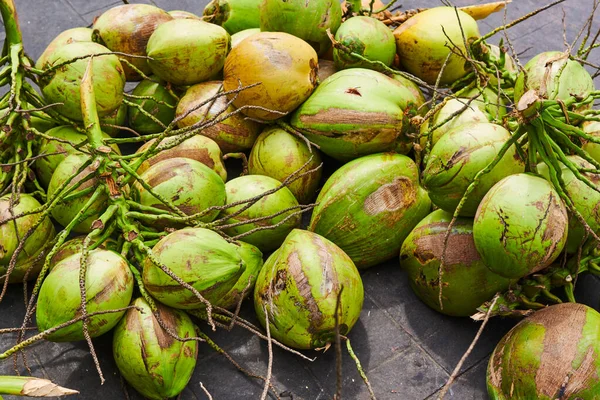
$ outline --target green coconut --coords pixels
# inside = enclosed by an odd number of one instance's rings
[[[251,118],[265,120],[275,120],[294,110],[310,96],[317,84],[318,61],[316,52],[304,41],[294,36],[281,32],[262,32],[252,35],[238,44],[229,54],[225,62],[223,87],[225,91],[234,91],[252,85],[256,85],[227,96],[238,109],[243,107],[242,112]],[[259,109],[254,106],[264,108]]]
[[[32,196],[28,194],[20,194],[14,203],[11,215],[11,193],[0,198],[0,283],[3,283],[12,258],[19,245],[19,238],[24,238],[25,234],[35,225],[41,216],[39,213],[23,216],[14,220],[10,220],[12,216],[42,208],[41,204]],[[15,283],[22,282],[26,275],[30,279],[36,278],[43,265],[43,260],[37,260],[38,256],[43,252],[47,251],[56,234],[54,226],[48,217],[44,217],[41,223],[25,241],[20,253],[17,255],[15,267],[9,277],[9,283]]]
[[[511,137],[511,133],[499,125],[484,122],[466,124],[447,132],[435,145],[428,156],[423,174],[423,185],[427,190],[432,202],[438,207],[451,213],[455,211],[466,191],[479,171],[487,167],[497,156],[500,150]],[[525,172],[525,162],[518,155],[515,146],[511,146],[492,171],[480,177],[478,185],[467,198],[460,211],[459,215],[473,217],[481,200],[492,186],[502,179],[510,175]]]
[[[460,10],[450,7],[436,7],[425,10],[411,17],[394,30],[398,55],[401,63],[405,70],[431,84],[435,84],[444,64],[446,64],[439,83],[444,85],[453,83],[466,75],[470,67],[469,63],[462,57],[451,51],[450,42],[463,52],[466,52],[465,43],[480,36],[477,22],[471,16]]]
[[[401,77],[394,79],[375,71],[361,68],[353,68],[335,73],[320,84],[311,97],[293,113],[290,124],[302,132],[326,154],[339,160],[347,161],[364,155],[391,150],[396,147],[398,142],[412,143],[413,139],[407,135],[410,129],[408,118],[419,113],[418,109],[425,101],[420,89],[413,83]],[[405,151],[410,150],[410,146],[405,146]]]
[[[203,13],[205,21],[222,26],[228,33],[232,35],[238,32],[249,29],[259,28],[260,22],[259,8],[261,0],[213,0],[205,6]]]
[[[173,333],[182,338],[196,337],[196,328],[187,313],[158,304],[156,312],[161,322],[157,318],[148,304],[143,298],[138,298],[131,304],[137,308],[130,309],[115,328],[113,339],[113,356],[120,373],[130,385],[146,398],[156,400],[161,400],[176,397],[187,385],[190,380],[196,365],[198,353],[198,341],[179,341],[170,336],[160,324],[166,325]]]
[[[93,30],[85,27],[78,27],[69,29],[62,32],[51,41],[37,61],[36,66],[37,69],[44,69],[49,57],[59,48],[65,45],[75,42],[92,42],[92,36]]]
[[[436,210],[421,221],[404,240],[400,254],[400,266],[407,272],[410,285],[417,296],[427,305],[437,311],[452,316],[472,316],[482,304],[490,299],[498,292],[504,292],[514,280],[502,277],[492,272],[484,263],[476,249],[473,237],[473,219],[460,217],[454,222],[448,239],[442,276],[443,287],[442,294],[442,309],[439,303],[439,269],[443,253],[445,236],[453,214],[440,210]]]
[[[147,61],[153,73],[161,79],[176,85],[191,85],[205,81],[215,76],[223,67],[227,54],[230,49],[230,37],[226,30],[217,25],[194,19],[176,19],[165,23],[158,27],[149,39],[146,50],[148,55],[151,59]]]
[[[231,290],[244,272],[246,268],[246,263],[239,251],[239,247],[227,241],[218,234],[210,230],[202,228],[187,228],[170,233],[164,237],[152,248],[152,252],[156,259],[177,276],[197,290],[202,296],[213,304],[217,302]],[[174,308],[185,309],[198,309],[205,305],[195,296],[193,292],[183,287],[164,272],[147,257],[143,262],[143,271],[142,278],[145,287],[152,296],[162,303]]]
[[[333,0],[263,0],[260,6],[260,29],[264,32],[284,32],[295,36],[310,44],[318,54],[324,54],[331,46],[331,42],[327,34],[328,29],[334,35],[341,24],[342,12],[339,1]]]
[[[144,4],[126,4],[110,8],[94,21],[93,28],[98,41],[112,51],[139,56],[146,56],[146,47],[149,39],[158,26],[174,19],[167,12],[155,6]],[[151,72],[145,57],[126,57],[124,58],[136,68],[147,75]],[[140,80],[142,75],[125,63],[124,68],[127,80]]]
[[[407,156],[391,153],[384,153],[361,157],[346,164],[337,170],[327,181],[318,196],[308,229],[330,240],[342,249],[353,261],[358,268],[368,268],[398,255],[403,241],[418,222],[430,212],[431,204],[427,192],[420,187],[418,178],[419,172],[415,163]]]
[[[109,49],[97,43],[83,42],[73,42],[59,47],[48,56],[47,60],[42,67],[43,69],[69,61],[75,58],[100,54],[104,55],[94,57],[92,63],[93,85],[98,116],[102,117],[111,113],[121,105],[123,98],[123,93],[125,82],[125,75],[118,56],[111,54]],[[90,59],[84,58],[70,63],[40,79],[40,87],[48,103],[64,103],[52,108],[65,116],[76,121],[82,121],[80,88],[82,79]]]
[[[47,188],[54,172],[60,163],[71,154],[83,154],[68,143],[42,138],[40,142],[38,153],[47,155],[36,160],[34,166],[37,179],[43,187]],[[76,145],[81,143],[87,140],[87,136],[77,130],[72,126],[68,125],[64,125],[53,128],[46,132],[47,136],[67,141]],[[110,145],[117,154],[121,154],[117,144]],[[108,134],[103,137],[109,138]]]
[[[256,33],[260,32],[260,28],[253,28],[249,29],[245,29],[231,35],[231,46],[232,50],[235,47],[242,41],[248,37],[253,35]]]
[[[487,386],[490,399],[497,400],[523,399],[553,400],[557,399],[582,400],[597,400],[600,389],[600,315],[597,311],[583,304],[571,303],[564,303],[542,309],[522,321],[506,334],[496,347],[489,361],[487,371]]]
[[[68,185],[69,189],[95,172],[90,164],[79,173],[76,173],[84,163],[88,160],[88,156],[80,154],[71,154],[62,161],[56,168],[48,186],[48,198],[52,198],[66,181],[73,178]],[[92,196],[92,192],[84,195],[80,195],[75,198],[68,201],[61,201],[52,209],[51,215],[60,225],[67,227],[71,222],[90,199]],[[104,193],[97,198],[88,209],[80,222],[74,225],[72,231],[79,233],[88,233],[92,231],[92,223],[99,218],[105,210],[108,196]],[[89,188],[97,187],[98,183],[97,178],[93,177],[84,181],[78,188],[70,193],[70,195],[76,194]]]
[[[223,161],[222,153],[216,142],[206,136],[196,135],[171,148],[162,150],[160,146],[165,146],[178,139],[176,137],[163,139],[158,147],[159,153],[149,158],[142,163],[136,173],[141,174],[155,164],[164,160],[179,157],[192,159],[200,162],[210,168],[218,174],[224,182],[227,180],[227,171]],[[157,139],[152,139],[139,148],[136,152],[138,154],[143,152],[154,144]]]
[[[248,222],[238,226],[234,226],[223,229],[226,234],[232,237],[246,233],[251,230],[263,227],[262,229],[243,237],[244,241],[257,247],[263,252],[271,251],[279,247],[289,233],[300,225],[301,219],[300,215],[292,215],[299,210],[298,202],[290,190],[285,186],[273,193],[264,196],[249,208],[234,216],[241,209],[247,207],[247,203],[227,208],[221,212],[220,218],[227,218],[225,225],[240,223],[258,218],[264,218],[255,222]],[[279,187],[281,182],[268,176],[258,175],[246,175],[234,179],[226,183],[227,204],[249,200]],[[282,213],[280,212],[293,207],[297,208]]]
[[[254,145],[248,159],[248,170],[251,175],[265,175],[282,182],[296,171],[305,172],[315,169],[321,164],[321,157],[319,152],[315,147],[311,150],[303,140],[277,127],[270,127],[261,133]],[[289,184],[288,188],[300,204],[307,204],[315,197],[322,175],[322,167]]]
[[[223,95],[215,98],[222,91],[223,81],[208,81],[189,87],[177,105],[176,114],[178,128],[184,128],[215,119],[219,119],[235,112],[236,108],[228,102],[227,97]],[[225,153],[245,151],[251,148],[262,128],[260,124],[248,119],[239,113],[235,113],[227,118],[201,130],[200,134],[214,140]]]
[[[515,103],[518,103],[523,94],[530,90],[536,90],[539,96],[543,98],[561,100],[565,101],[573,96],[585,98],[595,89],[592,78],[583,65],[576,61],[568,58],[568,54],[556,51],[551,51],[538,54],[525,64],[524,69],[519,75],[515,83],[514,92]],[[591,108],[591,104],[583,106],[584,109]]]
[[[83,250],[83,245],[86,237],[85,235],[81,235],[67,241],[61,245],[52,258],[50,262],[50,270],[61,261],[75,254],[80,254]],[[117,241],[111,238],[105,239],[100,243],[98,243],[97,238],[92,238],[88,246],[89,249],[98,248],[105,250],[111,250],[117,252],[119,247]]]
[[[343,22],[335,35],[335,40],[347,48],[352,52],[360,55],[371,61],[378,61],[390,67],[393,63],[396,53],[396,47],[394,35],[390,29],[382,22],[375,18],[364,16],[355,16]],[[364,68],[377,70],[377,67],[371,64],[360,60],[343,50],[334,47],[333,52],[333,57],[335,65],[338,70],[349,68]]]
[[[139,96],[145,98],[133,98],[129,101],[138,106],[128,105],[128,114],[129,126],[137,132],[141,134],[150,134],[162,132],[173,120],[175,116],[175,108],[177,104],[177,100],[166,88],[164,84],[147,80],[142,80],[132,92],[132,96]],[[142,112],[138,107],[141,107],[146,113],[151,115],[164,125],[162,126]]]
[[[107,250],[97,249],[89,252],[87,260],[86,281],[86,307],[88,313],[111,310],[128,306],[131,300],[134,286],[134,280],[127,261],[118,253]],[[37,327],[40,332],[57,326],[78,317],[81,312],[81,299],[79,279],[82,254],[78,253],[64,259],[55,265],[42,284],[37,301],[36,318]],[[123,315],[125,311],[94,316],[88,320],[88,330],[91,338],[97,337],[109,331],[116,325]],[[81,321],[46,336],[46,340],[58,342],[84,340]]]
[[[191,158],[176,157],[157,162],[139,176],[152,188],[154,193],[168,200],[181,211],[187,215],[197,214],[211,207],[224,205],[226,200],[225,185],[221,177],[214,171],[204,164]],[[169,210],[169,208],[147,190],[137,180],[132,187],[132,197],[142,205]],[[209,222],[215,219],[220,210],[213,210],[198,220],[205,222]],[[170,224],[167,220],[160,223]]]
[[[581,149],[587,152],[589,156],[593,158],[595,161],[600,162],[600,144],[590,141],[586,141],[581,147]],[[587,134],[596,138],[600,139],[600,121],[587,121],[582,124],[581,129]]]
[[[120,127],[126,126],[128,106],[123,102],[116,110],[100,119],[100,124],[104,133],[111,137],[115,137],[118,136],[121,130]],[[118,148],[116,144],[114,144],[113,147]]]
[[[246,267],[243,273],[238,279],[235,285],[231,288],[227,294],[216,300],[215,306],[230,309],[235,309],[240,301],[248,297],[253,291],[259,273],[263,266],[263,254],[257,247],[241,241],[233,242],[238,248],[238,252],[245,263]],[[242,298],[242,293],[245,296]]]
[[[598,174],[586,173],[581,173],[596,189],[590,188],[587,184],[576,177],[571,170],[561,163],[561,175],[565,191],[580,214],[594,233],[600,234],[600,211],[599,207],[600,201],[600,177]],[[565,248],[568,253],[573,254],[577,253],[585,238],[587,237],[584,225],[580,222],[576,216],[569,212],[569,221],[567,242]],[[567,156],[568,160],[579,168],[592,170],[595,169],[593,165],[578,156]],[[538,172],[547,179],[550,180],[547,164],[541,163],[538,166]]]
[[[568,232],[568,218],[565,206],[557,193],[549,182],[542,178],[534,175],[521,173],[509,176],[496,183],[483,198],[477,210],[473,230],[475,245],[483,260],[490,270],[504,277],[511,278],[520,278],[543,269],[550,265],[559,255],[565,246]]]
[[[364,293],[362,281],[359,273],[352,261],[338,246],[319,235],[311,232],[295,229],[288,235],[280,248],[268,258],[257,279],[254,294],[255,311],[262,325],[266,325],[265,307],[267,311],[270,331],[273,338],[290,347],[301,349],[312,349],[326,346],[334,342],[336,320],[335,315],[337,299],[342,287],[338,320],[340,335],[346,335],[358,320],[363,305]]]

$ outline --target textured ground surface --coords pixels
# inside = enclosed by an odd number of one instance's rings
[[[434,398],[474,336],[479,324],[467,319],[449,318],[432,311],[419,301],[412,292],[396,259],[372,269],[363,275],[366,291],[366,298],[361,318],[350,334],[355,350],[368,374],[379,399],[400,399],[405,400]],[[42,343],[26,352],[34,375],[49,378],[62,385],[80,390],[80,399],[119,399],[125,397],[112,356],[111,335],[95,340],[107,382],[101,387],[85,343],[66,344]],[[16,0],[23,31],[26,51],[35,59],[58,33],[69,28],[88,25],[104,10],[121,3],[114,0]],[[306,362],[275,349],[273,383],[282,391],[282,398],[305,399],[330,399],[335,389],[334,351],[307,354],[318,358],[314,363]],[[193,379],[181,399],[206,399],[198,383],[203,382],[215,399],[235,399],[260,398],[262,385],[237,372],[225,359],[201,343],[201,353]],[[488,356],[504,333],[513,325],[513,321],[493,320],[464,366],[460,378],[446,397],[463,400],[487,398],[485,387],[485,373]],[[563,49],[562,26],[562,8],[556,7],[509,31],[524,61],[541,51]],[[238,329],[210,335],[245,367],[261,374],[266,372],[267,344]],[[23,313],[21,289],[17,284],[0,306],[0,328],[19,326]],[[589,12],[591,0],[568,0],[563,4],[567,19],[567,37],[572,40]],[[368,395],[349,357],[344,354],[344,399],[367,399]],[[578,294],[580,301],[596,307],[600,304],[599,283],[595,278],[586,277],[579,281]],[[180,9],[201,14],[205,0],[147,0],[167,10]],[[512,20],[546,3],[540,0],[516,0],[509,6],[508,19]],[[404,9],[439,5],[439,0],[406,1],[402,2]],[[481,31],[486,32],[501,24],[502,14],[480,22]],[[0,363],[0,375],[12,373],[12,361]],[[0,349],[10,347],[13,337],[3,336],[0,340]],[[252,307],[245,305],[244,315],[254,321]],[[457,6],[471,2],[455,0]],[[135,398],[134,390],[129,389],[130,397]],[[600,58],[597,54],[594,58],[597,63]]]

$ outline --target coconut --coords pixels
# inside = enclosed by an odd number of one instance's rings
[[[497,156],[500,150],[511,137],[511,133],[499,125],[487,123],[472,123],[460,126],[448,132],[438,141],[429,154],[423,174],[423,185],[427,190],[432,202],[438,207],[451,213],[455,211],[469,186],[473,181],[478,172],[487,167]],[[474,216],[481,200],[491,187],[504,178],[510,175],[525,172],[525,162],[518,155],[515,146],[511,146],[502,158],[490,172],[481,176],[478,185],[467,198],[460,211],[461,216]]]
[[[514,92],[515,105],[528,90],[536,90],[541,98],[561,100],[565,101],[573,96],[584,98],[588,96],[591,91],[595,90],[593,81],[590,75],[580,63],[574,60],[570,60],[567,54],[556,51],[551,51],[538,54],[525,64],[524,69],[519,75],[515,83]],[[591,107],[592,103],[588,105],[583,106],[583,110]]]
[[[260,28],[253,28],[249,29],[246,29],[238,32],[232,35],[231,36],[231,46],[232,50],[235,47],[242,41],[248,37],[253,35],[256,33],[260,32]]]
[[[76,173],[82,165],[88,160],[88,156],[80,154],[71,154],[62,161],[57,167],[53,174],[48,187],[48,198],[52,198],[66,181],[72,178],[68,186],[69,188],[88,177],[89,175],[94,174],[94,168],[90,164],[79,173]],[[85,195],[81,195],[69,201],[61,201],[52,209],[51,214],[54,219],[63,226],[67,226],[71,222],[90,199],[93,195],[90,193]],[[72,231],[79,233],[88,233],[92,231],[92,223],[99,218],[106,209],[107,194],[102,194],[97,199],[88,209],[88,211],[84,214],[85,218],[74,226]],[[70,195],[76,194],[88,188],[95,187],[98,185],[97,178],[93,177],[84,181],[78,188],[70,193]]]
[[[225,204],[225,186],[223,181],[217,173],[204,164],[191,158],[176,157],[157,162],[139,176],[152,188],[153,192],[168,200],[186,215],[196,214],[214,206],[221,206]],[[137,181],[132,186],[132,197],[142,205],[169,210],[170,209]],[[209,222],[215,219],[220,211],[214,210],[198,219],[203,222]],[[170,224],[167,220],[160,223]]]
[[[205,81],[216,75],[222,69],[228,52],[230,48],[230,36],[222,27],[199,20],[189,19],[176,19],[160,25],[149,39],[146,50],[149,57],[148,64],[153,73],[161,79],[176,85],[191,85]]]
[[[465,43],[480,36],[477,23],[471,16],[460,10],[450,7],[435,7],[416,14],[400,25],[394,32],[398,54],[402,65],[407,71],[430,84],[435,84],[444,64],[448,58],[447,62],[440,80],[440,84],[444,85],[452,83],[465,76],[468,72],[469,64],[465,59],[456,54],[452,53],[448,46],[456,46],[461,52],[466,52]],[[449,40],[453,44],[448,44]]]
[[[19,245],[19,238],[23,238],[26,234],[37,222],[41,217],[40,213],[23,216],[14,220],[8,220],[14,215],[32,211],[41,208],[41,204],[32,196],[27,194],[20,194],[14,203],[11,215],[11,193],[0,198],[0,282],[4,282],[4,276],[7,272],[12,258]],[[47,250],[56,233],[53,225],[49,217],[45,217],[41,223],[25,241],[21,251],[17,256],[15,267],[9,278],[9,283],[22,282],[26,275],[30,279],[36,278],[43,264],[43,260],[37,260],[41,253]]]
[[[89,251],[87,261],[86,280],[85,284],[86,292],[86,307],[88,313],[111,310],[125,307],[129,305],[133,293],[134,279],[127,261],[116,252],[100,249]],[[57,326],[78,317],[81,313],[81,299],[79,279],[82,254],[78,253],[64,259],[55,265],[42,284],[37,301],[36,318],[37,327],[40,332]],[[88,321],[88,332],[92,338],[97,337],[111,330],[123,316],[124,312],[118,312],[99,315],[91,317]],[[46,340],[58,342],[84,340],[81,321],[46,336]]]
[[[47,155],[36,160],[34,166],[36,172],[36,176],[38,180],[43,187],[47,188],[54,172],[60,163],[71,154],[83,154],[68,143],[42,138],[40,142],[38,153]],[[68,124],[50,129],[46,134],[51,137],[68,141],[76,145],[81,143],[87,140],[87,136]],[[120,151],[116,144],[110,145],[118,155]],[[109,138],[108,134],[103,137]]]
[[[598,162],[600,162],[600,144],[595,143],[590,141],[586,141],[581,147],[581,149],[587,152],[589,156]],[[599,139],[600,141],[600,121],[587,121],[582,124],[581,129],[589,135]]]
[[[234,216],[241,209],[247,207],[247,203],[227,208],[221,212],[220,218],[231,217],[226,220],[225,225],[243,222],[257,218],[265,218],[256,222],[249,222],[242,225],[222,229],[230,236],[236,236],[260,227],[270,227],[266,229],[260,230],[243,237],[244,241],[254,245],[264,252],[273,250],[280,246],[290,231],[299,226],[301,221],[300,215],[291,215],[299,209],[293,209],[275,216],[274,215],[292,207],[298,207],[298,202],[290,190],[285,186],[273,193],[264,196],[250,207],[239,214]],[[256,175],[245,175],[232,180],[225,185],[227,193],[227,204],[248,200],[262,195],[266,192],[278,188],[282,183],[268,176]],[[273,226],[280,223],[282,224],[276,227]]]
[[[418,168],[410,158],[399,154],[386,153],[365,156],[352,161],[339,168],[327,181],[318,196],[308,229],[323,236],[337,245],[350,257],[358,268],[368,268],[398,255],[403,241],[417,223],[430,212],[431,203],[425,190],[420,187],[418,180]]]
[[[312,46],[319,55],[323,54],[332,46],[327,33],[328,29],[334,35],[341,24],[342,13],[339,1],[333,0],[263,0],[260,6],[260,29],[264,32],[285,32],[302,39]]]
[[[361,277],[351,259],[336,245],[316,233],[295,229],[288,235],[280,248],[268,258],[257,279],[254,294],[255,311],[262,325],[266,325],[265,307],[267,311],[271,336],[285,345],[300,349],[312,349],[327,346],[335,341],[336,321],[335,314],[338,295],[342,288],[338,321],[340,334],[345,335],[350,331],[358,319],[362,308],[364,293]]]
[[[102,117],[111,113],[121,105],[123,98],[123,93],[125,82],[125,76],[122,66],[117,55],[107,54],[111,51],[100,44],[85,42],[75,42],[59,47],[50,54],[42,67],[44,69],[76,58],[100,54],[106,54],[94,57],[92,63],[93,85],[98,116]],[[40,84],[44,96],[49,103],[64,103],[53,108],[63,115],[77,121],[82,121],[80,88],[82,79],[90,59],[84,58],[68,64],[41,79]]]
[[[203,12],[204,20],[222,26],[230,35],[248,29],[259,28],[260,22],[259,8],[261,0],[213,0],[206,5]]]
[[[198,341],[179,341],[169,335],[160,324],[166,325],[173,333],[182,338],[196,337],[196,328],[194,324],[186,313],[157,304],[156,316],[147,302],[142,298],[138,298],[131,304],[137,308],[130,309],[115,328],[113,339],[113,356],[120,373],[130,385],[146,398],[156,400],[160,400],[175,397],[187,386],[195,367],[198,354]]]
[[[162,132],[173,120],[175,116],[175,108],[177,104],[177,99],[165,88],[164,84],[147,80],[142,80],[132,92],[132,96],[139,96],[145,98],[133,98],[129,101],[139,106],[145,111],[150,114],[164,125],[162,126],[146,115],[137,107],[132,105],[128,105],[129,126],[137,132],[141,134],[150,134]]]
[[[316,148],[310,149],[304,141],[280,128],[270,127],[261,133],[254,145],[248,159],[248,170],[251,175],[265,175],[282,182],[295,172],[304,166],[301,172],[305,172],[318,167],[321,163],[321,157],[319,152]],[[322,167],[289,184],[288,188],[300,204],[306,204],[314,198],[319,185],[322,174]]]
[[[506,177],[494,185],[483,198],[477,210],[473,230],[475,245],[485,264],[496,274],[509,278],[520,278],[543,269],[550,265],[558,256],[565,246],[568,230],[568,218],[565,206],[552,185],[542,178],[534,175],[521,173]]]
[[[448,239],[442,277],[443,286],[442,299],[443,309],[439,303],[439,268],[443,253],[445,237],[452,215],[442,210],[436,210],[418,223],[403,243],[400,255],[400,266],[407,272],[410,285],[415,293],[425,304],[439,312],[453,316],[469,316],[475,313],[479,306],[490,299],[498,292],[504,292],[514,281],[495,274],[485,265],[475,246],[473,238],[473,220],[469,218],[456,218]]]
[[[169,159],[180,157],[192,159],[200,162],[210,168],[218,174],[224,182],[227,180],[227,171],[223,161],[221,150],[215,141],[205,136],[196,135],[169,149],[162,150],[157,154],[144,161],[137,170],[137,174],[141,174],[156,163]],[[155,143],[157,139],[152,139],[139,148],[136,153],[142,153]],[[178,139],[177,137],[163,139],[158,149]]]
[[[222,92],[223,83],[219,81],[211,81],[202,83],[189,87],[177,105],[176,114],[178,128],[184,128],[201,123],[203,121],[209,121],[226,116],[235,112],[236,108],[232,105],[228,105],[228,99],[222,95],[211,101],[218,93]],[[239,112],[217,123],[202,129],[199,133],[214,140],[225,153],[245,151],[251,148],[262,128],[260,124],[245,118]],[[202,103],[206,104],[200,107]]]
[[[358,54],[366,58],[371,61],[379,61],[387,66],[391,66],[394,60],[396,53],[396,46],[394,36],[388,27],[383,23],[375,18],[364,16],[357,16],[348,19],[342,23],[335,36],[335,40],[353,52]],[[333,54],[333,58],[337,69],[356,68],[379,69],[369,63],[359,60],[343,50],[334,47]]]
[[[174,19],[167,12],[155,6],[144,4],[127,4],[110,8],[95,20],[93,27],[99,41],[112,51],[141,56],[146,56],[146,46],[151,36],[158,26]],[[145,58],[131,57],[124,58],[147,76],[151,72]],[[132,68],[125,64],[124,68],[127,80],[138,80],[142,77]]]
[[[425,101],[420,89],[413,83],[403,78],[393,79],[373,70],[354,68],[335,73],[320,84],[311,97],[298,108],[292,116],[290,124],[302,132],[326,154],[339,160],[346,161],[365,155],[390,150],[396,147],[397,142],[413,142],[407,134],[410,128],[407,120],[412,115],[418,114],[418,109]],[[404,150],[410,150],[410,146],[406,146]]]
[[[36,66],[37,69],[44,69],[49,57],[59,48],[65,45],[75,42],[92,42],[92,36],[93,30],[85,27],[78,27],[69,29],[62,32],[51,41],[37,61]]]
[[[83,250],[83,245],[86,237],[85,235],[81,235],[69,240],[62,244],[51,259],[50,262],[50,270],[61,261],[75,254],[80,254]],[[105,250],[111,250],[117,252],[119,247],[117,241],[111,238],[105,239],[102,243],[98,243],[96,238],[91,238],[88,249],[97,248]]]
[[[566,194],[568,195],[576,209],[581,215],[593,232],[600,235],[600,212],[599,208],[600,200],[600,177],[598,174],[586,173],[581,174],[589,180],[596,189],[590,188],[587,184],[576,177],[571,170],[561,163],[561,176]],[[568,237],[565,249],[568,253],[573,254],[577,253],[587,235],[586,234],[584,225],[580,222],[576,216],[569,212],[569,216]],[[591,170],[595,169],[593,165],[578,156],[567,156],[567,159],[578,168]],[[538,166],[538,172],[547,179],[550,180],[547,164],[541,163]]]
[[[111,137],[116,137],[120,133],[121,129],[119,127],[125,126],[127,119],[127,114],[128,106],[123,102],[116,110],[104,117],[100,119],[100,124],[104,133]],[[118,149],[117,145],[115,144],[111,147]]]
[[[266,120],[274,120],[280,118],[285,114],[293,111],[311,95],[317,83],[318,61],[316,52],[304,41],[286,33],[278,32],[260,32],[249,37],[241,42],[230,52],[225,62],[223,87],[225,91],[231,91],[251,85],[257,85],[228,96],[237,108],[258,106],[268,109],[243,108],[243,113],[252,118]]]
[[[202,228],[186,228],[169,234],[161,239],[152,249],[154,257],[181,279],[199,291],[204,298],[214,304],[231,290],[246,268],[246,264],[239,252],[237,246],[228,242],[215,232]],[[144,286],[153,297],[162,303],[175,308],[184,309],[195,309],[203,307],[203,303],[189,290],[185,288],[165,273],[147,257],[143,262],[143,272],[142,277]]]
[[[535,399],[544,400],[567,399],[596,399],[600,390],[600,360],[597,356],[600,352],[600,313],[583,304],[565,303],[551,306],[538,311],[518,324],[502,338],[496,347],[488,363],[487,376],[488,395],[493,399]]]

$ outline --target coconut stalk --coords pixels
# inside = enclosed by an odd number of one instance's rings
[[[55,384],[48,380],[39,378],[31,377],[9,376],[0,376],[0,394],[19,396],[38,397],[61,397],[80,393],[78,391],[62,387]]]

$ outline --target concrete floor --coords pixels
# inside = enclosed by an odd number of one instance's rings
[[[431,310],[418,300],[409,287],[404,273],[400,269],[396,259],[366,271],[363,276],[366,292],[365,304],[360,320],[349,335],[356,352],[369,376],[378,399],[398,399],[405,400],[434,398],[475,335],[479,324],[469,319],[446,317]],[[108,381],[101,387],[85,343],[41,343],[26,352],[34,375],[47,377],[59,384],[82,391],[78,399],[119,399],[125,397],[112,356],[110,334],[95,340],[104,373]],[[26,51],[35,59],[58,33],[69,28],[88,25],[104,10],[122,2],[113,0],[16,0],[23,32]],[[318,358],[312,363],[275,349],[273,382],[282,393],[281,398],[298,399],[331,399],[335,390],[335,367],[333,350],[324,353],[308,352],[308,356]],[[201,343],[201,352],[194,376],[181,399],[207,399],[200,387],[201,381],[216,399],[236,399],[259,398],[262,391],[262,382],[245,377],[222,357]],[[460,377],[446,397],[463,400],[487,398],[485,386],[485,374],[488,357],[496,344],[515,321],[492,320],[475,349],[464,365]],[[541,51],[563,49],[561,7],[556,7],[511,30],[510,34],[524,62]],[[263,375],[266,370],[267,344],[239,329],[229,332],[209,333],[215,340],[245,367]],[[18,285],[11,288],[10,295],[0,306],[0,328],[19,326],[23,313],[21,289]],[[567,20],[567,37],[572,40],[589,12],[592,1],[569,0],[564,3]],[[368,399],[368,394],[349,357],[344,354],[344,399]],[[595,278],[585,277],[578,283],[579,300],[595,307],[600,304],[599,283]],[[203,0],[150,0],[130,2],[150,2],[168,10],[179,9],[201,14],[204,4]],[[548,2],[537,0],[516,0],[509,6],[508,17],[510,21]],[[481,33],[487,32],[502,23],[502,14],[480,22]],[[404,9],[440,5],[437,0],[407,1],[402,2]],[[0,374],[12,374],[12,361],[4,361],[0,366]],[[14,340],[9,336],[1,336],[0,348],[7,349]],[[246,304],[242,314],[254,321],[251,304]],[[472,2],[460,0],[453,3],[460,6]],[[136,399],[134,391],[130,388],[129,394]]]

